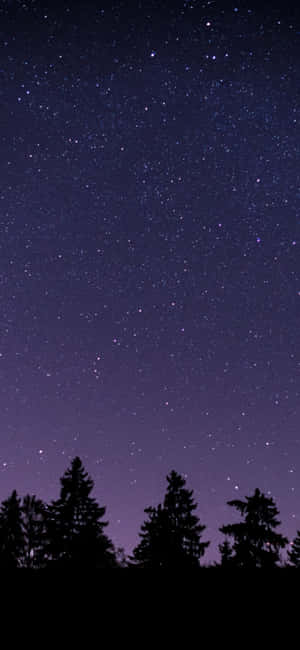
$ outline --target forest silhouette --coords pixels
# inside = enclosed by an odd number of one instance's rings
[[[89,569],[96,568],[164,568],[168,569],[217,568],[300,568],[300,531],[291,543],[277,530],[281,523],[278,519],[279,512],[272,497],[265,496],[257,487],[251,496],[227,502],[229,506],[237,510],[241,518],[239,522],[221,526],[219,530],[224,536],[224,540],[219,546],[219,560],[207,566],[203,560],[209,541],[202,539],[206,528],[196,515],[197,504],[193,498],[193,490],[187,490],[185,479],[173,469],[167,477],[167,488],[162,504],[145,508],[146,519],[141,525],[138,543],[128,558],[122,548],[117,550],[105,531],[108,522],[104,520],[106,507],[100,506],[91,495],[94,485],[93,481],[85,470],[80,457],[75,457],[61,478],[60,497],[48,504],[31,494],[21,499],[15,490],[0,506],[0,569],[30,569],[55,568]],[[283,561],[280,553],[288,546],[287,559]]]

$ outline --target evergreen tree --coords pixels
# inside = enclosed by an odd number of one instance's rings
[[[148,515],[148,519],[142,524],[140,534],[141,540],[137,547],[133,550],[132,565],[139,568],[168,568],[168,555],[170,531],[167,518],[167,514],[160,503],[157,508],[151,507],[146,508],[144,512]]]
[[[227,538],[223,543],[218,546],[221,557],[221,561],[219,565],[217,565],[223,568],[230,568],[232,565],[233,559],[232,561],[233,550]]]
[[[197,507],[193,500],[193,490],[189,491],[185,487],[186,482],[183,477],[174,471],[167,477],[168,486],[164,501],[164,507],[170,527],[171,557],[171,562],[173,566],[199,567],[199,558],[204,555],[205,550],[210,542],[200,542],[201,536],[206,527],[200,524],[198,518],[194,513]]]
[[[203,555],[209,542],[201,542],[201,536],[206,527],[199,523],[199,518],[193,513],[197,506],[193,500],[193,491],[186,490],[184,478],[174,471],[167,477],[168,485],[163,505],[159,504],[157,508],[147,508],[145,512],[149,518],[142,524],[140,536],[142,540],[134,550],[132,559],[133,565],[142,568],[199,568],[199,560]]]
[[[21,560],[24,550],[24,538],[22,526],[22,516],[20,502],[15,489],[9,498],[1,503],[0,520],[0,569],[10,569],[19,568],[21,565]]]
[[[42,568],[45,564],[46,529],[46,506],[42,501],[34,496],[28,495],[24,497],[21,510],[22,510],[22,520],[24,539],[24,547],[22,565],[26,568]]]
[[[289,551],[287,553],[290,564],[295,568],[300,568],[300,531],[297,531],[297,534],[294,540],[293,539],[291,550],[287,550]]]
[[[231,507],[235,507],[241,514],[244,520],[242,522],[226,525],[219,529],[221,532],[233,538],[232,554],[232,566],[246,568],[275,568],[280,558],[280,549],[284,548],[288,542],[287,538],[276,532],[276,528],[281,524],[276,518],[279,512],[273,499],[267,497],[257,488],[252,496],[246,497],[246,501],[238,500],[234,500],[227,502]]]
[[[80,458],[76,457],[72,462],[70,467],[61,478],[61,487],[60,498],[52,503],[48,509],[47,516],[47,529],[49,541],[47,551],[48,563],[60,566],[90,567],[97,568],[113,568],[117,566],[116,558],[113,545],[103,531],[108,522],[100,521],[105,513],[106,507],[100,507],[90,495],[93,488],[93,482],[84,469]]]

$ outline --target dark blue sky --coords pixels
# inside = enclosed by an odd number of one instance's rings
[[[112,540],[129,550],[136,542],[144,507],[161,502],[166,486],[165,475],[173,468],[187,477],[188,486],[194,489],[202,523],[207,525],[205,538],[213,541],[206,558],[215,557],[217,529],[233,516],[225,501],[248,494],[257,487],[274,497],[280,509],[284,532],[291,537],[300,526],[299,480],[300,438],[299,434],[300,306],[299,154],[300,12],[287,3],[167,2],[56,2],[3,0],[0,9],[0,247],[0,433],[1,500],[15,487],[21,495],[32,491],[47,500],[58,495],[59,477],[75,455],[79,455],[95,481],[95,497],[106,506]]]

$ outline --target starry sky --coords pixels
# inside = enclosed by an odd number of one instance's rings
[[[282,531],[291,538],[300,526],[300,453],[299,410],[300,291],[299,166],[300,10],[288,3],[157,0],[84,1],[2,0],[0,8],[0,492],[1,501],[15,487],[22,496],[29,491],[46,500],[58,497],[59,478],[77,454],[95,481],[94,497],[107,506],[108,534],[129,553],[137,541],[144,507],[160,503],[166,488],[166,475],[172,468],[184,475],[198,503],[201,522],[207,526],[204,538],[212,541],[206,560],[217,557],[218,527],[232,519],[227,500],[248,495],[257,487],[275,498],[283,522]]]

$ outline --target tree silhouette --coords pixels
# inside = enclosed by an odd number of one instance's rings
[[[22,516],[20,502],[15,489],[9,498],[1,503],[0,520],[0,568],[5,569],[13,569],[21,566],[21,560],[24,549],[24,538],[22,526]]]
[[[47,529],[49,541],[47,551],[49,565],[103,568],[115,568],[117,564],[113,544],[103,532],[104,527],[107,526],[107,522],[100,521],[105,513],[106,507],[100,507],[90,495],[93,488],[93,482],[84,469],[80,457],[75,457],[70,466],[61,479],[61,487],[60,498],[52,503],[48,509],[47,516]]]
[[[241,514],[244,519],[243,522],[226,525],[220,528],[221,532],[233,538],[233,543],[232,547],[233,555],[231,560],[232,566],[246,568],[275,568],[280,558],[279,551],[285,547],[288,542],[286,538],[274,530],[281,524],[276,518],[279,512],[273,499],[267,497],[257,488],[252,496],[246,497],[246,501],[238,500],[234,500],[227,502],[231,507],[235,507]]]
[[[24,497],[21,510],[22,514],[22,521],[24,540],[24,545],[22,562],[22,566],[26,568],[42,568],[45,564],[46,529],[46,506],[41,500],[36,498],[35,496],[28,495]]]
[[[133,552],[132,565],[141,568],[196,568],[200,566],[199,561],[210,542],[200,542],[205,526],[201,525],[197,516],[193,514],[197,506],[193,500],[193,491],[186,490],[184,478],[173,470],[167,478],[168,485],[163,505],[159,504],[157,508],[152,507],[144,509],[149,518],[142,525],[140,534],[141,540]]]
[[[295,568],[300,568],[300,531],[297,531],[297,534],[294,540],[293,539],[291,550],[287,550],[289,551],[287,553],[290,564]]]
[[[223,568],[231,568],[233,561],[233,552],[232,547],[229,542],[227,538],[223,543],[218,546],[221,557],[221,561],[219,565],[217,565]]]
[[[146,508],[144,512],[148,515],[148,519],[142,524],[140,533],[141,541],[134,550],[131,559],[131,566],[135,566],[139,568],[166,568],[168,564],[168,553],[170,532],[166,514],[160,503],[157,508],[151,507]]]

